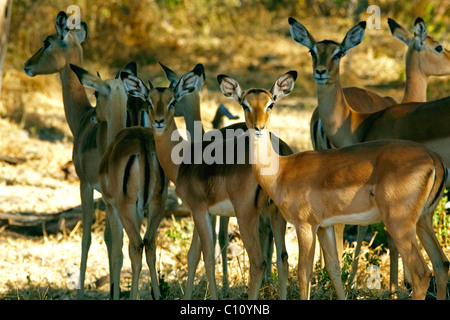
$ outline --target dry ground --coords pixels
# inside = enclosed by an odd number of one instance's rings
[[[0,212],[17,213],[53,213],[77,206],[80,202],[77,180],[67,180],[61,167],[71,159],[72,137],[65,122],[58,75],[29,78],[19,69],[6,65],[3,84],[3,92],[0,109],[0,154],[27,159],[24,163],[13,166],[0,161]],[[309,117],[316,104],[315,85],[311,78],[311,62],[307,50],[295,44],[288,35],[287,20],[281,31],[262,37],[259,33],[253,37],[242,35],[232,40],[216,38],[205,40],[203,53],[189,55],[189,39],[180,39],[178,44],[191,58],[179,59],[169,55],[164,63],[180,73],[189,70],[197,61],[206,65],[208,89],[202,91],[202,115],[207,128],[218,105],[223,102],[234,113],[242,117],[242,109],[219,94],[215,79],[216,74],[226,73],[248,86],[269,86],[281,74],[291,69],[300,71],[294,93],[274,108],[271,127],[280,129],[280,137],[298,151],[310,149],[309,134]],[[28,237],[11,233],[6,228],[0,229],[0,299],[75,299],[81,241],[81,226],[70,232],[41,237]],[[383,95],[390,95],[399,101],[402,96],[402,80],[405,46],[393,39],[387,28],[369,31],[364,42],[353,51],[351,71],[346,72],[343,84],[367,87]],[[160,271],[160,281],[165,299],[181,299],[187,275],[186,257],[193,226],[190,217],[175,219],[169,217],[161,225],[158,240],[158,267]],[[366,244],[360,266],[357,290],[348,290],[350,299],[389,299],[388,284],[388,261],[386,253],[371,249]],[[86,299],[108,299],[109,292],[106,247],[103,241],[103,211],[97,210],[85,284],[89,287],[86,294]],[[228,299],[245,299],[246,292],[248,260],[239,237],[235,237],[229,253],[230,291],[222,294]],[[317,39],[328,37],[339,41],[351,24],[333,24],[325,19],[302,21],[307,25],[315,25]],[[297,247],[295,234],[289,226],[287,237],[290,268],[288,299],[298,299],[295,276]],[[382,290],[367,290],[369,274],[365,271],[371,257],[381,265]],[[430,83],[429,98],[447,96],[450,85],[447,79],[432,79]],[[201,262],[198,269],[195,291],[195,299],[208,298],[207,287]],[[156,82],[166,83],[157,64],[139,66],[140,73]],[[313,286],[312,299],[329,299],[333,296],[328,283]],[[103,78],[114,75],[116,71],[97,62],[85,61],[85,67],[90,71],[100,70]],[[125,241],[122,291],[128,291],[130,284],[130,265]],[[260,299],[277,299],[275,270],[272,282],[263,286]],[[148,274],[144,265],[141,287],[141,297],[150,300]],[[409,290],[397,293],[399,299],[409,298]],[[221,268],[218,260],[217,282],[221,285]],[[232,220],[231,233],[238,233],[236,222]],[[218,56],[211,52],[220,47],[222,51]],[[347,252],[352,254],[352,248],[348,247]],[[450,248],[445,248],[448,255]]]

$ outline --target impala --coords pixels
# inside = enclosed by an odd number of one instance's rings
[[[450,166],[450,118],[449,97],[424,103],[407,103],[395,105],[374,113],[359,113],[350,107],[344,95],[340,84],[339,69],[340,60],[346,52],[360,43],[364,37],[365,22],[361,22],[349,30],[344,40],[340,43],[328,40],[316,42],[305,28],[294,19],[290,17],[291,28],[296,30],[296,41],[309,48],[313,61],[313,77],[317,84],[318,107],[324,130],[333,145],[337,147],[342,147],[365,141],[381,139],[399,139],[420,142],[442,156],[446,167]]]
[[[124,128],[128,118],[145,126],[147,105],[137,98],[133,103],[133,109],[126,109],[123,100],[128,98],[121,79],[102,80],[81,68],[71,65],[82,84],[86,87],[95,89],[97,93],[97,101],[96,112],[98,121],[107,121],[107,141],[108,147],[102,157],[99,166],[99,179],[103,197],[105,201],[111,235],[111,241],[110,266],[112,299],[120,299],[120,274],[122,266],[122,255],[123,235],[122,228],[126,230],[129,240],[129,252],[132,268],[132,282],[130,299],[137,299],[139,286],[139,279],[142,266],[142,253],[145,246],[147,263],[150,270],[153,292],[156,299],[160,299],[160,294],[155,265],[156,259],[156,231],[164,214],[167,195],[168,182],[156,156],[152,129],[143,127],[136,127]],[[141,226],[145,215],[147,219],[147,229],[143,240],[140,234]],[[122,76],[134,73],[122,72]]]
[[[55,22],[56,33],[45,38],[43,47],[36,52],[24,65],[24,71],[30,76],[59,73],[61,78],[64,108],[66,119],[74,138],[73,153],[73,162],[80,181],[80,194],[81,198],[83,231],[78,296],[82,297],[84,293],[84,287],[87,258],[91,240],[91,229],[94,213],[93,189],[100,190],[98,183],[98,164],[102,153],[106,147],[97,142],[106,139],[106,123],[94,123],[91,119],[96,112],[89,102],[84,88],[70,68],[70,64],[83,66],[83,51],[81,44],[87,37],[87,27],[85,23],[81,23],[80,28],[69,30],[67,26],[67,15],[62,10],[57,16]]]
[[[282,156],[275,153],[268,129],[272,108],[277,101],[292,91],[297,74],[294,70],[277,79],[270,91],[263,89],[251,89],[244,91],[236,80],[224,75],[217,76],[222,93],[238,102],[244,108],[245,120],[250,132],[250,146],[252,150],[252,167],[256,180],[280,209],[286,220],[295,226],[299,246],[298,279],[301,299],[309,299],[310,283],[313,267],[315,240],[317,234],[324,251],[327,270],[336,289],[339,299],[345,299],[338,260],[333,224],[372,224],[378,221],[383,221],[412,275],[413,289],[412,299],[424,299],[426,294],[431,274],[417,244],[416,232],[432,261],[438,285],[438,299],[445,299],[449,263],[434,233],[432,222],[433,211],[443,193],[447,173],[439,156],[418,143],[398,140],[375,141],[334,150],[302,152],[287,156]],[[272,175],[262,174],[268,163],[261,162],[261,155],[267,155],[279,164],[279,170]]]
[[[414,25],[414,35],[407,31],[396,22],[389,18],[388,22],[391,32],[395,38],[405,43],[408,47],[405,59],[406,81],[402,103],[411,102],[426,102],[426,95],[428,80],[429,76],[440,76],[450,74],[450,54],[442,45],[427,35],[427,28],[422,18],[416,18]],[[386,100],[373,100],[365,99],[362,93],[367,92],[362,89],[350,88],[343,88],[342,90],[347,102],[351,109],[361,113],[365,113],[379,111],[396,103],[385,104]],[[324,131],[322,124],[319,118],[319,108],[316,108],[313,113],[310,124],[311,139],[314,150],[323,150],[331,148],[332,146]],[[387,235],[391,259],[391,289],[396,289],[398,282],[398,253],[393,245],[389,235]],[[351,284],[356,274],[358,259],[362,241],[367,231],[367,227],[358,227],[357,243],[354,254],[355,258],[352,266],[352,270],[348,279]],[[306,29],[293,19],[290,19],[292,37],[301,44]],[[341,242],[343,238],[343,227],[336,231],[338,237],[337,241]]]
[[[288,272],[287,257],[284,234],[285,236],[286,222],[272,201],[269,198],[259,217],[259,237],[266,265],[263,282],[270,282],[271,274],[271,264],[273,253],[273,245],[275,241],[277,257],[276,262],[279,272],[279,287],[280,299],[285,300],[287,293],[285,283]],[[185,293],[185,298],[191,300],[193,290],[195,273],[201,256],[201,245],[197,230],[194,225],[194,233],[188,255],[188,275]],[[227,259],[228,237],[228,228],[229,218],[235,214],[231,212],[229,216],[224,215],[220,215],[219,239],[220,251],[222,259],[223,277],[222,284],[225,291],[228,289],[228,272]],[[224,105],[220,105],[212,122],[214,129],[220,129],[220,134],[226,138],[226,130],[246,130],[245,123],[239,122],[223,128],[225,116],[232,119],[237,119],[238,117],[231,115]],[[216,220],[216,215],[210,213],[212,227],[213,229],[213,244],[217,243],[215,230]],[[283,145],[282,152],[286,154],[293,153],[288,147]]]
[[[418,17],[414,23],[414,34],[412,34],[392,19],[388,17],[388,25],[393,36],[407,45],[408,47],[405,57],[405,65],[406,81],[402,103],[411,102],[427,102],[427,92],[428,78],[431,76],[441,76],[450,74],[450,52],[444,48],[442,44],[427,35],[427,27],[422,18]],[[391,258],[391,289],[396,289],[398,282],[398,253],[387,235]],[[357,245],[355,249],[355,257],[359,256],[362,240],[367,231],[367,227],[358,228]],[[356,273],[358,260],[356,257],[348,281],[352,282]],[[358,105],[353,105],[349,102],[352,107],[360,112]],[[371,112],[379,110],[375,109],[373,110],[365,110]],[[404,281],[410,282],[408,279]]]
[[[185,202],[191,211],[194,220],[196,233],[193,237],[193,243],[199,239],[203,255],[210,292],[212,299],[218,299],[215,278],[213,234],[211,222],[208,211],[216,215],[236,216],[239,224],[241,236],[248,254],[250,263],[249,299],[256,299],[266,265],[262,252],[258,232],[258,224],[259,214],[268,201],[267,194],[261,190],[254,178],[250,164],[207,164],[203,161],[199,164],[189,164],[191,159],[187,159],[194,153],[184,155],[188,161],[178,164],[172,161],[172,149],[181,143],[185,144],[194,151],[199,145],[201,150],[220,142],[214,147],[225,148],[225,143],[232,143],[235,147],[235,153],[241,139],[247,140],[245,133],[232,139],[215,142],[198,142],[194,143],[184,140],[180,142],[172,140],[172,134],[177,128],[173,118],[175,113],[174,107],[180,99],[198,86],[204,66],[198,65],[192,70],[179,79],[176,85],[166,88],[154,88],[149,90],[139,78],[131,76],[123,80],[128,93],[148,101],[150,118],[155,136],[155,142],[157,155],[163,169],[170,180],[175,183],[177,195]],[[287,275],[287,252],[277,254],[283,259],[282,263],[284,267],[279,268],[279,281],[280,289],[286,287]],[[281,142],[280,148],[282,152],[287,153],[291,152],[288,146]],[[286,297],[284,289],[280,295]],[[284,234],[274,239],[284,238]],[[281,232],[274,228],[274,233]],[[188,264],[191,262],[188,256]]]
[[[450,52],[444,48],[442,44],[427,35],[427,27],[422,18],[418,17],[415,21],[414,26],[414,34],[412,34],[392,19],[388,17],[388,22],[392,35],[397,39],[405,43],[408,47],[405,58],[405,67],[406,79],[404,95],[401,103],[412,102],[427,102],[427,92],[428,78],[431,76],[442,76],[450,74]]]
[[[450,151],[448,147],[450,142],[450,130],[449,126],[450,112],[448,106],[450,98],[446,98],[425,103],[407,103],[395,105],[380,111],[371,113],[360,113],[351,108],[347,101],[340,84],[339,71],[340,58],[349,50],[360,43],[364,37],[365,22],[361,22],[352,28],[341,43],[328,40],[316,42],[304,26],[290,17],[291,32],[297,42],[309,48],[313,59],[313,74],[317,85],[318,109],[324,130],[332,145],[338,147],[346,146],[361,142],[382,139],[395,139],[410,140],[422,143],[434,151],[441,155],[447,168],[450,164]],[[391,271],[395,272],[392,282],[396,287],[396,267],[395,262]]]
[[[427,102],[427,96],[426,98],[428,79],[431,76],[441,76],[450,74],[450,52],[444,48],[442,44],[428,36],[427,31],[427,27],[422,18],[418,17],[415,21],[414,26],[414,35],[402,27],[392,19],[388,17],[388,24],[393,36],[407,45],[408,49],[406,53],[405,60],[406,81],[402,103],[411,102]],[[388,97],[383,98],[370,91],[353,87],[343,88],[344,95],[350,107],[354,110],[361,113],[373,112],[382,110],[397,103],[392,98]],[[311,139],[314,149],[329,149],[331,145],[324,132],[318,113],[318,107],[313,112],[310,124]],[[290,20],[292,37],[295,39],[297,34],[303,32],[301,29],[297,28],[294,20]]]

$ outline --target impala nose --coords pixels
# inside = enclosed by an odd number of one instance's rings
[[[316,68],[315,71],[316,75],[322,77],[320,76],[324,76],[327,70],[324,68]]]
[[[263,130],[265,127],[265,125],[263,124],[259,126],[259,129],[257,125],[254,125],[254,127],[255,131],[259,132]]]
[[[163,126],[164,119],[158,120],[155,119],[155,127],[158,128],[162,128]]]
[[[24,69],[24,71],[28,76],[33,77],[34,75],[31,70],[31,68],[25,65],[23,69]]]
[[[260,137],[264,135],[265,131],[264,129],[265,127],[264,123],[263,125],[259,126],[259,127],[256,125],[254,125],[254,133],[256,137]]]

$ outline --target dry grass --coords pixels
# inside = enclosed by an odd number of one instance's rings
[[[163,50],[152,57],[180,73],[190,70],[196,63],[205,63],[207,77],[206,88],[202,92],[202,115],[207,129],[217,107],[222,102],[236,115],[243,116],[241,108],[223,96],[218,90],[215,78],[217,74],[224,73],[234,77],[246,88],[252,86],[269,88],[278,76],[293,68],[300,73],[294,92],[273,109],[271,128],[279,129],[281,138],[298,151],[311,149],[309,138],[309,121],[312,110],[316,106],[315,85],[311,78],[311,61],[306,49],[294,43],[288,34],[287,15],[278,21],[263,11],[260,17],[272,23],[239,24],[219,35],[204,31],[200,34],[163,22],[163,27],[172,33]],[[72,138],[64,117],[59,80],[57,75],[29,78],[22,71],[16,57],[7,57],[0,109],[0,154],[25,158],[25,162],[16,166],[0,162],[0,212],[54,213],[80,204],[78,182],[65,180],[61,167],[71,159]],[[81,250],[81,227],[73,232],[36,238],[15,235],[4,229],[0,230],[0,299],[74,299],[76,295],[76,280]],[[368,30],[362,44],[353,50],[351,71],[347,71],[343,77],[343,84],[370,88],[377,92],[400,100],[402,96],[405,47],[391,36],[386,26],[379,30]],[[187,276],[187,256],[193,225],[190,217],[176,220],[168,218],[161,225],[158,241],[158,266],[165,299],[181,299]],[[109,275],[106,248],[103,239],[103,213],[98,211],[89,255],[86,285],[90,287],[86,294],[86,299],[109,299],[109,284],[103,280]],[[248,258],[238,237],[229,253],[230,291],[222,294],[229,299],[246,299],[248,275]],[[316,39],[329,38],[340,41],[352,23],[342,19],[307,18],[301,21],[313,32]],[[361,260],[357,289],[348,290],[350,299],[390,299],[388,291],[365,289],[368,275],[365,271],[367,261]],[[290,226],[287,236],[290,270],[288,299],[297,299],[298,293],[296,282],[297,243],[295,234]],[[139,74],[157,85],[167,85],[161,69],[154,63],[139,64]],[[209,298],[203,263],[199,264],[194,295],[195,300]],[[430,81],[429,99],[437,98],[448,94],[450,83],[441,77]],[[85,67],[90,71],[100,70],[103,78],[111,77],[118,71],[97,61],[86,60]],[[273,282],[262,286],[260,299],[277,299],[275,263]],[[312,299],[328,299],[333,296],[329,286],[320,283],[313,286]],[[126,240],[124,246],[124,270],[122,290],[127,291],[131,283]],[[383,289],[388,287],[388,260],[385,253],[378,256],[382,272]],[[144,267],[141,285],[141,297],[149,300],[148,268]],[[217,261],[217,283],[221,285],[221,266]],[[409,291],[397,293],[399,299],[409,298]],[[231,231],[238,232],[236,221],[232,219]],[[364,252],[376,253],[365,245]],[[13,53],[19,51],[12,40]],[[346,248],[350,254],[353,248]],[[177,121],[181,128],[184,124]],[[38,34],[42,38],[47,34]]]

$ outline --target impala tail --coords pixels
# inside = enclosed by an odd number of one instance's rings
[[[449,169],[445,167],[443,160],[439,154],[433,152],[431,153],[435,164],[435,174],[434,183],[429,195],[428,205],[424,208],[430,208],[430,210],[434,210],[438,204],[444,192],[444,189],[449,186]]]
[[[141,150],[139,153],[131,154],[124,169],[123,181],[122,182],[123,194],[125,198],[134,199],[138,199],[137,204],[138,208],[142,209],[147,205],[149,200],[153,195],[154,192],[160,194],[164,191],[165,175],[160,167],[155,153],[150,151],[146,145],[145,141],[141,141]],[[152,170],[152,168],[160,168],[160,170]],[[160,186],[154,184],[159,182]]]

